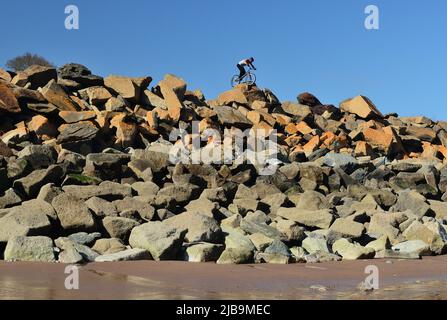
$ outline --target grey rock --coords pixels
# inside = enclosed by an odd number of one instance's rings
[[[80,232],[76,233],[75,233],[68,236],[68,239],[79,244],[84,245],[91,246],[97,239],[101,238],[101,233],[97,232],[93,233]]]
[[[113,238],[117,238],[122,240],[125,242],[127,241],[129,236],[132,229],[140,224],[140,223],[132,219],[125,218],[121,217],[110,217],[108,216],[103,219],[102,223],[109,236]]]
[[[97,197],[105,199],[111,201],[128,197],[132,197],[132,190],[130,185],[122,185],[118,183],[108,181],[104,181],[98,186],[93,185],[83,186],[64,186],[63,189],[66,193],[69,193],[78,198],[86,200],[93,197]]]
[[[340,167],[342,170],[347,171],[353,171],[356,166],[358,165],[358,161],[353,157],[349,155],[340,153],[329,153],[324,156],[323,161],[324,164],[331,167]]]
[[[62,189],[56,186],[52,183],[48,183],[41,188],[37,197],[37,199],[42,200],[50,204],[52,203],[52,200],[63,192]]]
[[[115,238],[111,238],[109,239],[98,239],[95,243],[92,249],[102,255],[106,254],[110,254],[126,250],[126,247],[120,239]]]
[[[185,236],[185,241],[190,242],[201,242],[218,243],[223,240],[223,234],[221,229],[215,219],[205,215],[198,213],[187,212],[175,216],[163,221],[164,226],[170,226],[174,228],[179,230],[183,228],[188,230]]]
[[[134,248],[136,249],[129,249],[124,251],[113,253],[98,256],[95,259],[96,262],[112,262],[125,261],[148,260],[152,260],[152,258],[148,250],[142,249]]]
[[[223,125],[227,126],[233,126],[239,128],[247,128],[252,126],[252,123],[239,111],[231,107],[227,106],[219,106],[214,108],[214,111],[216,111],[219,122]]]
[[[137,214],[143,219],[147,221],[151,221],[153,219],[155,212],[155,208],[150,205],[141,201],[139,201],[133,198],[126,198],[121,200],[117,200],[113,202],[120,216],[122,212],[129,210],[139,213]]]
[[[129,241],[130,245],[134,248],[140,248],[148,250],[156,261],[163,260],[175,260],[183,242],[187,230],[183,229],[179,230],[173,227],[167,226],[160,222],[148,222],[133,229],[130,236]]]
[[[254,222],[243,219],[240,223],[240,228],[246,232],[248,234],[260,233],[272,239],[283,239],[285,238],[283,234],[275,228],[265,224],[259,223]]]
[[[295,208],[281,208],[277,211],[277,215],[286,219],[294,221],[304,226],[325,229],[329,228],[333,220],[333,216],[330,210],[316,210],[318,211]]]
[[[21,207],[17,207],[12,209],[4,216],[0,220],[0,242],[6,242],[12,238],[18,236],[28,236],[49,235],[51,231],[51,223],[48,217],[45,213],[38,211],[33,211],[29,212]]]
[[[185,248],[184,253],[183,260],[191,262],[204,262],[217,261],[224,249],[223,245],[216,244],[210,243],[206,243],[196,243],[189,245]]]
[[[112,217],[114,216],[118,216],[118,212],[116,207],[114,203],[105,200],[101,198],[95,197],[91,197],[93,198],[88,199],[85,203],[90,210],[94,213],[96,217],[101,218],[107,217],[108,216]]]
[[[79,232],[82,231],[88,232],[97,230],[97,226],[94,218],[84,201],[79,199],[68,193],[63,193],[53,199],[52,204],[55,210],[60,221],[62,227],[66,230],[75,230]]]
[[[178,184],[176,185],[171,185],[163,188],[157,193],[157,197],[162,197],[166,198],[166,202],[174,201],[179,204],[188,202],[192,200],[197,199],[200,195],[200,189],[198,186],[191,184]]]
[[[62,178],[63,174],[63,170],[60,166],[56,165],[52,165],[46,169],[36,170],[27,176],[18,180],[15,180],[13,184],[14,189],[25,194],[30,197],[36,197],[40,191],[41,187],[49,183],[58,183]]]
[[[28,145],[18,153],[18,158],[26,160],[29,165],[35,170],[49,167],[51,165],[56,163],[57,157],[57,153],[54,148],[48,145]]]
[[[40,236],[31,237],[21,236],[17,236],[10,239],[7,244],[4,254],[4,259],[10,261],[22,261],[51,262],[55,262],[55,258],[53,246],[53,242],[51,238]]]
[[[14,189],[9,189],[5,191],[4,195],[0,197],[0,209],[8,208],[13,207],[20,204],[22,201],[21,197],[16,193]]]
[[[412,240],[408,241],[405,241],[397,244],[392,247],[392,250],[396,251],[400,253],[408,254],[412,254],[414,253],[420,256],[429,255],[431,255],[430,246],[430,245],[421,240]]]
[[[427,214],[430,207],[426,202],[426,198],[420,194],[413,190],[403,190],[398,193],[398,200],[394,206],[390,208],[390,211],[395,212],[403,212],[409,210],[411,211],[420,218],[421,218]]]

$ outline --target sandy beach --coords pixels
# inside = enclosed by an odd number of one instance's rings
[[[335,299],[447,299],[447,256],[427,257],[422,260],[373,260],[336,262],[316,264],[301,264],[279,265],[264,264],[258,265],[218,265],[210,263],[160,262],[147,261],[114,263],[93,263],[79,267],[79,290],[66,290],[64,284],[66,276],[64,272],[66,266],[61,264],[29,263],[0,263],[0,299],[37,299],[41,300],[54,299],[91,299],[95,300],[112,299]],[[379,267],[379,290],[365,292],[359,289],[358,285],[366,278],[365,269],[369,264]]]

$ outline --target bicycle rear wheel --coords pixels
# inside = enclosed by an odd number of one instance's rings
[[[256,83],[256,78],[255,74],[251,73],[248,73],[246,76],[245,83],[250,84],[248,85],[252,85]]]
[[[238,84],[240,83],[240,79],[238,75],[234,75],[231,80],[231,86],[234,87]]]

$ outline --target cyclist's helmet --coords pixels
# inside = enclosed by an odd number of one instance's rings
[[[255,60],[252,56],[249,60],[252,62],[256,61]]]

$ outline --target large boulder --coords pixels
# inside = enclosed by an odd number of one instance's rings
[[[44,262],[55,262],[55,257],[52,239],[47,237],[40,236],[30,237],[22,236],[18,236],[10,239],[5,249],[4,255],[4,259],[10,261],[21,261]]]
[[[254,253],[256,249],[254,245],[248,237],[243,235],[235,231],[230,233],[225,239],[225,249],[220,256],[216,263],[219,264],[238,264],[249,263],[253,262],[254,257]]]
[[[350,242],[346,239],[343,238],[336,241],[332,246],[332,251],[342,256],[344,260],[349,260],[366,259],[373,258],[375,254],[375,250],[372,248],[364,247],[359,244]]]
[[[313,107],[318,106],[322,104],[317,97],[316,97],[312,94],[308,92],[306,92],[299,94],[297,97],[298,102],[303,105],[308,105],[306,106]]]
[[[102,255],[115,253],[120,252],[126,250],[126,247],[120,239],[114,238],[107,239],[103,238],[104,239],[98,239],[95,243],[92,249]]]
[[[223,233],[216,220],[206,215],[198,213],[191,212],[187,212],[175,216],[170,218],[163,221],[163,224],[177,229],[186,228],[187,232],[185,236],[185,241],[190,242],[199,242],[220,243],[221,240],[223,240]]]
[[[217,114],[218,119],[220,123],[221,124],[225,126],[232,126],[244,129],[252,126],[252,123],[239,111],[231,107],[227,106],[219,106],[214,108]]]
[[[10,239],[16,236],[27,236],[48,235],[51,231],[51,223],[48,216],[43,212],[39,210],[28,210],[33,207],[24,207],[20,206],[12,209],[4,216],[0,220],[0,242],[6,242]]]
[[[62,227],[66,230],[72,230],[89,232],[90,231],[95,231],[97,227],[95,220],[84,201],[68,193],[64,193],[57,196],[53,199],[52,204],[55,210],[60,221]]]
[[[129,249],[124,251],[113,253],[112,253],[101,255],[95,258],[96,263],[97,262],[113,262],[124,261],[147,260],[152,260],[152,258],[149,252],[149,251],[142,249],[134,248],[136,249]]]
[[[203,262],[216,261],[219,257],[224,249],[223,245],[216,244],[210,243],[206,243],[197,243],[187,246],[183,255],[183,259],[190,262]]]
[[[103,84],[103,79],[100,77],[92,74],[92,72],[86,67],[80,64],[70,63],[71,64],[66,64],[61,67],[57,70],[59,78],[74,81],[85,87],[98,86]]]
[[[334,218],[330,210],[326,209],[320,210],[310,210],[298,208],[281,208],[277,210],[277,215],[286,219],[294,221],[300,224],[308,227],[325,229],[329,228]]]
[[[71,99],[61,86],[57,84],[54,80],[51,80],[46,86],[40,89],[41,94],[44,96],[46,100],[55,106],[60,110],[71,111],[75,111],[80,110],[79,105]]]
[[[371,100],[366,97],[362,96],[357,96],[357,97],[346,100],[340,103],[340,109],[341,111],[355,114],[361,118],[366,119],[372,117],[384,117],[377,108],[372,102]]]
[[[0,83],[0,113],[9,113],[16,114],[21,112],[21,109],[17,100],[14,94],[11,89],[1,82]]]
[[[166,225],[160,222],[149,222],[136,227],[132,231],[129,240],[129,244],[134,248],[139,248],[148,250],[152,256],[156,261],[163,260],[176,260],[178,254],[183,242],[187,230],[183,228],[179,229]]]
[[[86,200],[93,197],[97,197],[111,201],[117,199],[121,199],[132,196],[132,190],[130,185],[124,185],[114,182],[109,181],[105,181],[96,186],[97,185],[81,186],[75,186],[71,185],[62,187],[64,191],[71,194],[77,198],[81,199]]]
[[[145,90],[149,85],[152,80],[150,77],[138,78],[134,78],[112,75],[104,79],[104,83],[106,87],[111,89],[125,99],[128,99],[137,103],[140,99],[141,92]]]
[[[13,187],[20,192],[27,195],[29,197],[36,197],[43,186],[49,183],[54,183],[58,184],[62,178],[64,173],[62,168],[58,165],[52,165],[46,169],[36,170],[31,173],[25,177],[14,181]]]
[[[113,238],[117,238],[122,240],[126,242],[128,240],[130,233],[132,229],[140,224],[140,223],[132,219],[121,217],[105,217],[102,222],[103,225],[109,236]]]
[[[29,88],[34,90],[40,87],[44,87],[46,84],[52,80],[57,81],[57,72],[55,68],[49,67],[36,65],[32,65],[23,71],[19,72],[12,80],[11,83],[24,87],[27,83],[31,84]]]

